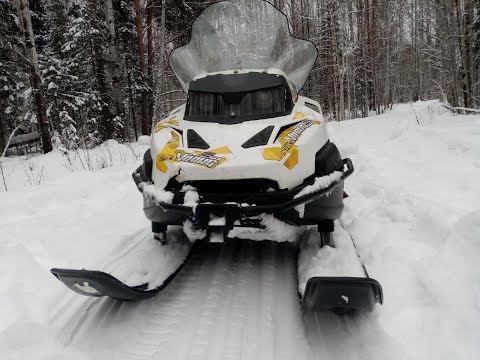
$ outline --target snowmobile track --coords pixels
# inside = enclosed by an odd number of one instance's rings
[[[297,296],[296,261],[296,247],[290,243],[258,242],[243,240],[230,240],[223,245],[213,247],[202,243],[195,247],[189,261],[168,287],[155,298],[139,303],[124,303],[112,307],[113,299],[103,299],[91,307],[89,313],[90,318],[86,320],[79,313],[76,319],[67,319],[68,325],[64,330],[70,329],[75,333],[70,335],[71,344],[83,348],[98,357],[100,353],[107,358],[136,359],[166,358],[171,359],[278,359],[307,358],[309,349],[305,334],[300,303]],[[84,304],[93,299],[83,298],[81,308],[85,309]]]

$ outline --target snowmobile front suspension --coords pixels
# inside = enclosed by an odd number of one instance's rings
[[[166,237],[167,231],[167,225],[162,223],[152,222],[152,231],[154,235],[154,239],[158,241],[163,245],[167,243],[167,235]]]
[[[321,247],[326,246],[334,247],[331,234],[334,230],[334,221],[329,219],[324,219],[326,220],[321,220],[317,225],[318,230],[320,234]]]

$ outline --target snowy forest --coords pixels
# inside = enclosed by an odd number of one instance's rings
[[[162,118],[184,101],[186,96],[168,65],[169,52],[188,42],[192,22],[213,0],[0,0],[0,150],[5,150],[12,135],[39,132],[44,153],[59,145],[67,149],[91,147],[111,138],[127,142],[149,133],[153,122]],[[336,121],[367,116],[373,112],[380,114],[395,104],[427,99],[439,99],[454,111],[480,108],[480,0],[347,0],[274,0],[273,4],[289,17],[292,35],[313,41],[320,52],[308,81],[302,90],[303,94],[320,102],[327,119]]]
[[[193,0],[0,0],[0,331],[0,360],[51,359],[301,360],[480,360],[480,0]]]

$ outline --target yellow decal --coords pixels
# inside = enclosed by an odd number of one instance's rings
[[[156,125],[154,129],[154,133],[156,133],[163,129],[170,127],[167,125],[174,125],[178,126],[179,125],[178,121],[174,119],[169,119],[171,120],[163,121],[162,121],[157,124]]]
[[[281,146],[268,148],[263,149],[263,157],[267,160],[271,160],[280,161],[288,155],[289,156],[283,165],[290,170],[298,163],[299,153],[298,147],[295,144],[305,130],[313,125],[320,125],[320,121],[304,120],[283,131],[278,138]],[[296,112],[294,119],[298,116],[303,118],[305,114]],[[297,114],[303,114],[301,116]]]
[[[231,153],[230,149],[226,146],[224,146],[222,147],[208,151],[208,152],[216,154],[231,154]]]
[[[171,131],[171,139],[167,143],[162,150],[158,155],[156,159],[156,166],[158,170],[164,173],[167,171],[166,161],[175,162],[176,150],[180,145],[180,136],[176,131]]]
[[[293,117],[293,120],[296,120],[306,117],[306,114],[302,112],[296,112]]]
[[[225,162],[229,159],[224,156],[220,156],[216,154],[225,154],[225,152],[215,153],[215,150],[209,151],[198,151],[191,153],[186,152],[182,150],[176,151],[176,156],[174,162],[184,162],[205,167],[212,169]],[[227,148],[229,152],[227,153],[231,153],[229,149]]]
[[[177,132],[173,131],[171,133],[172,138],[167,143],[158,155],[156,159],[156,168],[160,171],[164,173],[167,171],[167,162],[173,163],[184,162],[212,169],[225,162],[228,161],[228,157],[220,155],[232,154],[231,153],[230,149],[226,146],[208,151],[185,152],[187,151],[177,149],[180,145],[180,136]]]

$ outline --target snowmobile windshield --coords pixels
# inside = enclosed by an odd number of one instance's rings
[[[277,69],[283,72],[289,82],[297,92],[302,88],[315,61],[317,53],[315,46],[310,42],[293,37],[290,33],[287,19],[285,15],[269,3],[261,0],[239,0],[235,1],[225,1],[214,4],[205,9],[193,24],[190,43],[171,52],[170,64],[185,91],[188,92],[190,83],[194,78],[207,74],[228,70],[257,69],[255,70]]]
[[[208,122],[213,122],[225,124],[234,124],[250,120],[256,120],[286,115],[291,113],[293,104],[289,87],[284,77],[272,74],[249,72],[251,73],[225,75],[221,74],[213,75],[194,81],[191,84],[184,118],[191,121]]]

